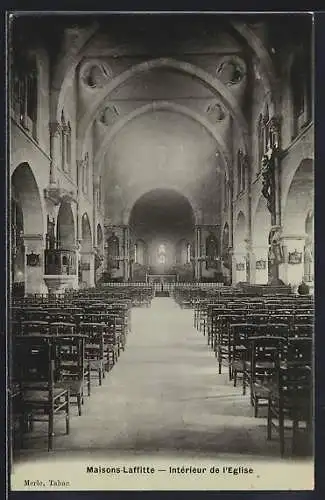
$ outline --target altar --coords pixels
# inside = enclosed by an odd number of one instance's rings
[[[154,290],[155,297],[169,297],[172,289],[174,285],[177,281],[177,274],[147,274],[147,283],[153,286]]]
[[[177,274],[147,274],[146,277],[146,282],[149,284],[156,284],[163,285],[166,283],[174,283],[178,281],[177,278]]]

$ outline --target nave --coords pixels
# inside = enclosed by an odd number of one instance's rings
[[[218,374],[215,354],[207,345],[207,337],[193,327],[193,309],[182,309],[172,298],[153,298],[150,308],[133,308],[131,314],[131,331],[127,338],[126,348],[118,362],[106,376],[101,386],[94,382],[90,398],[86,397],[82,415],[78,416],[76,407],[72,405],[70,415],[70,435],[65,434],[64,419],[56,419],[53,454],[60,456],[73,452],[100,451],[108,454],[122,451],[127,454],[166,453],[170,455],[180,455],[230,456],[237,460],[244,455],[256,458],[279,457],[279,440],[275,435],[271,441],[266,439],[266,410],[261,408],[259,418],[254,418],[254,410],[250,404],[249,391],[243,397],[241,384],[236,387],[229,379],[227,367],[223,366],[222,374]],[[23,450],[18,451],[17,462],[47,454],[46,429],[44,424],[36,424],[33,432],[28,433]],[[302,449],[304,455],[307,449]]]

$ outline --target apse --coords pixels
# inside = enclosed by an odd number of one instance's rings
[[[176,266],[177,260],[177,246],[181,238],[191,243],[194,238],[194,216],[192,208],[187,198],[175,191],[166,189],[157,189],[149,192],[138,199],[131,212],[130,219],[131,234],[135,242],[139,239],[145,242],[147,250],[147,262],[152,271],[162,273],[170,272],[172,268]]]

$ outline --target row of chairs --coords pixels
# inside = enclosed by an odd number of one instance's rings
[[[311,436],[312,418],[313,331],[314,315],[313,301],[311,297],[300,298],[295,296],[277,297],[266,297],[222,296],[220,294],[213,299],[204,297],[191,299],[191,307],[194,311],[193,320],[195,327],[205,335],[207,331],[208,343],[215,353],[220,374],[224,365],[228,366],[228,375],[235,387],[242,379],[242,390],[244,395],[249,387],[251,405],[253,406],[255,418],[259,416],[259,408],[267,407],[267,439],[271,439],[274,423],[278,427],[281,457],[285,451],[285,426],[290,419],[292,428],[292,452],[296,451],[299,424],[303,423],[309,436]]]
[[[106,373],[114,366],[126,345],[126,338],[131,329],[131,314],[132,302],[128,295],[111,294],[106,290],[101,293],[93,293],[84,290],[64,297],[56,297],[32,296],[13,303],[11,310],[10,332],[11,346],[10,394],[11,428],[11,447],[24,447],[26,433],[32,429],[35,421],[46,420],[48,424],[48,450],[53,449],[54,416],[64,413],[66,421],[66,433],[70,431],[70,405],[75,399],[78,409],[78,415],[82,415],[82,405],[86,395],[91,396],[91,381],[95,376],[100,386]],[[147,306],[148,294],[137,300],[140,306]]]

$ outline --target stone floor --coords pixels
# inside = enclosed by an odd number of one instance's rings
[[[218,375],[215,356],[207,346],[205,337],[192,327],[193,311],[183,310],[170,298],[154,298],[151,308],[136,308],[132,310],[132,331],[127,338],[127,346],[116,365],[106,377],[101,387],[94,384],[91,397],[86,399],[83,408],[83,415],[79,417],[75,405],[71,411],[71,430],[68,436],[64,434],[64,419],[55,423],[54,455],[72,455],[76,453],[108,453],[139,454],[144,453],[211,456],[229,456],[235,458],[249,457],[257,459],[270,459],[279,457],[279,444],[276,435],[271,442],[266,440],[266,417],[254,418],[248,395],[244,397],[240,386],[236,388],[229,382],[226,367],[223,374]],[[46,429],[35,423],[35,431],[26,439],[26,448],[15,458],[19,462],[47,455]]]

